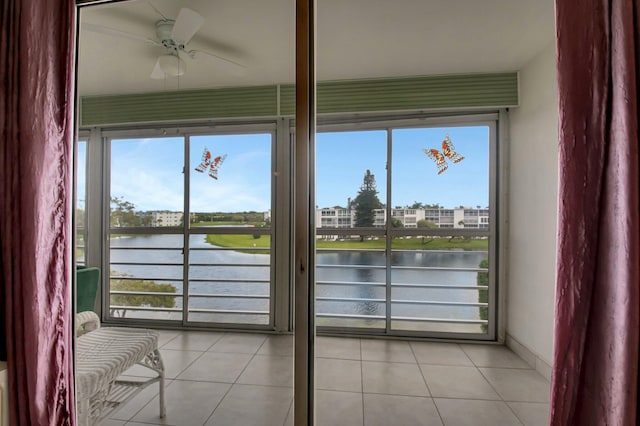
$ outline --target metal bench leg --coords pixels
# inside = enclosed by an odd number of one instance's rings
[[[164,368],[160,354],[158,350],[155,351],[158,353],[158,359],[161,367],[159,373],[160,380],[159,381],[159,391],[160,417],[163,418],[166,416],[165,395],[165,377]]]
[[[165,395],[165,376],[164,367],[161,355],[157,347],[154,351],[148,354],[142,363],[146,367],[151,369],[158,373],[159,383],[159,393],[160,417],[162,418],[166,416]]]

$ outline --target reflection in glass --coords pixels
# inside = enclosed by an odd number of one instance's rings
[[[86,177],[87,171],[87,140],[79,140],[76,145],[77,149],[76,164],[76,197],[75,204],[76,208],[75,215],[76,234],[75,251],[76,263],[80,265],[86,264],[85,249],[87,245],[86,212],[86,197],[87,181]]]

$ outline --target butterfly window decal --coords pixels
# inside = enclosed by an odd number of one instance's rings
[[[446,135],[442,143],[442,151],[433,148],[431,149],[423,149],[424,153],[435,162],[438,170],[438,176],[444,172],[448,169],[448,164],[446,160],[448,159],[454,163],[458,163],[464,159],[464,157],[457,153],[453,144],[448,135]]]
[[[203,173],[208,169],[209,169],[208,175],[212,178],[216,180],[218,179],[218,172],[220,167],[228,155],[226,154],[216,157],[212,159],[212,155],[210,151],[206,147],[205,146],[200,164],[194,169],[198,172]]]

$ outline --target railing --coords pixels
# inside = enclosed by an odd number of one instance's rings
[[[395,250],[367,249],[319,248],[317,252],[316,279],[316,313],[319,327],[417,331],[434,331],[484,333],[489,323],[487,316],[489,284],[480,282],[479,276],[488,274],[488,268],[479,266],[480,260],[488,257],[488,250]],[[111,268],[123,274],[138,268],[131,276],[111,275],[111,282],[136,282],[172,285],[173,290],[157,286],[154,290],[117,287],[110,290],[110,311],[114,317],[183,321],[191,323],[227,323],[269,325],[272,306],[271,252],[269,248],[251,247],[194,247],[190,249],[187,267],[181,261],[184,255],[181,247],[162,247],[138,244],[134,247],[111,246],[112,257]],[[156,255],[143,262],[140,253],[151,253]]]
[[[162,234],[153,234],[156,244],[144,244],[144,239],[132,240],[123,239],[111,245],[111,280],[109,311],[113,317],[155,320],[184,321],[191,323],[222,323],[269,324],[271,308],[270,248],[252,247],[218,247],[190,240],[189,256],[184,256],[184,251],[175,234],[169,234],[173,241],[163,246],[158,245],[162,240]],[[128,288],[127,283],[134,283],[140,288]],[[138,233],[126,236],[142,237]]]
[[[488,268],[480,266],[480,261],[488,257],[488,250],[391,250],[391,260],[384,250],[326,249],[318,248],[317,253],[317,266],[316,313],[318,326],[333,328],[358,328],[415,331],[431,331],[477,333],[485,333],[489,322],[487,317],[489,284],[479,283],[479,274],[488,274]],[[331,255],[332,264],[323,262],[323,254]],[[359,262],[349,263],[349,259],[360,258]],[[363,263],[361,259],[368,255],[369,262]],[[336,274],[343,275],[343,279],[336,278]],[[447,263],[466,264],[453,266]],[[336,256],[344,261],[337,261]]]

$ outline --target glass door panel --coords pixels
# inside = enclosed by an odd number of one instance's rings
[[[184,178],[182,173],[184,161],[184,137],[164,138],[115,139],[110,141],[111,167],[110,172],[109,251],[109,315],[113,318],[140,318],[158,320],[181,320],[183,301],[183,233]]]
[[[317,325],[321,327],[362,328],[372,329],[385,328],[386,306],[385,286],[386,282],[386,242],[385,221],[387,132],[382,130],[372,131],[334,132],[317,133],[316,140],[316,308]]]
[[[188,322],[267,325],[272,324],[272,229],[271,224],[272,182],[272,133],[194,136],[190,138],[190,228]]]
[[[391,329],[396,330],[453,333],[488,333],[488,312],[490,219],[490,128],[486,126],[465,126],[401,129],[394,129],[392,133],[392,202],[393,237],[391,247]]]
[[[86,206],[87,172],[87,140],[78,140],[76,146],[76,176],[75,225],[75,256],[76,264],[81,265],[86,265],[87,232],[86,224],[87,222]]]

